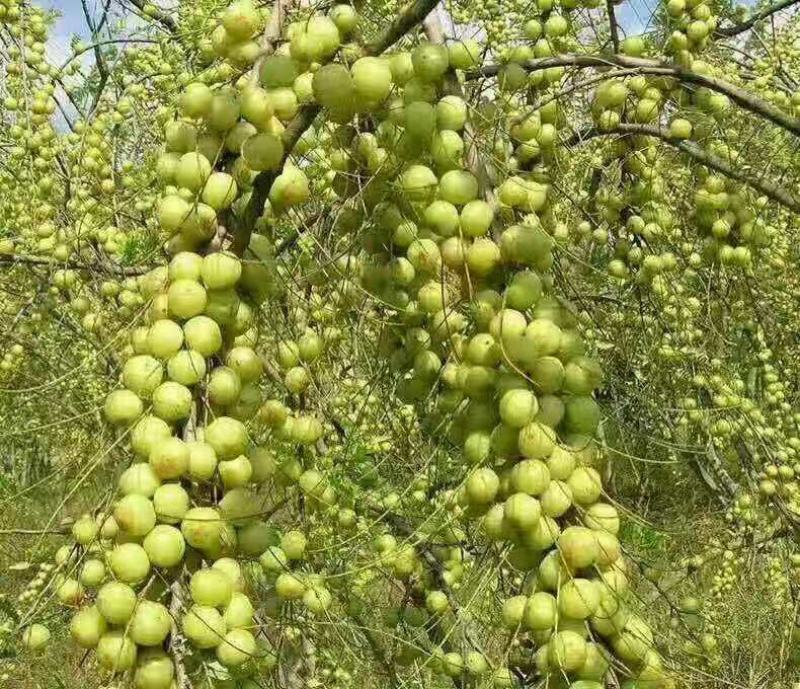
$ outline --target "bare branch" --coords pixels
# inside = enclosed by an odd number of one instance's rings
[[[647,136],[657,138],[683,152],[702,164],[744,184],[749,185],[771,199],[796,212],[800,212],[800,200],[796,199],[790,191],[780,186],[761,179],[739,166],[735,167],[730,163],[715,155],[708,152],[694,142],[674,139],[669,134],[667,130],[655,126],[640,124],[621,123],[615,129],[605,132],[592,128],[580,132],[571,138],[567,145],[577,145],[586,140],[593,138],[618,134]]]
[[[782,0],[772,5],[770,5],[757,12],[753,13],[747,20],[729,27],[723,27],[719,28],[714,32],[714,36],[722,36],[729,37],[738,35],[747,31],[752,28],[755,24],[765,19],[770,17],[776,13],[793,6],[797,4],[800,0]]]
[[[145,6],[149,4],[144,0],[127,0],[130,4],[134,6],[143,14],[154,19],[162,25],[166,29],[172,33],[178,33],[178,26],[174,19],[167,13],[157,8],[145,11]]]
[[[618,67],[635,69],[641,74],[649,74],[670,77],[682,82],[706,88],[725,95],[742,108],[762,117],[796,136],[800,136],[800,120],[786,113],[773,105],[734,85],[717,78],[696,73],[676,65],[647,59],[618,55],[610,56],[567,54],[558,56],[528,60],[522,65],[529,71],[538,71],[554,67],[574,67],[580,69]],[[498,64],[492,64],[466,74],[468,80],[497,75],[502,67]]]
[[[609,23],[610,37],[614,54],[619,53],[619,32],[614,7],[614,0],[606,0],[606,5]]]

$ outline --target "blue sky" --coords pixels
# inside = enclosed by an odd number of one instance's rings
[[[66,55],[68,51],[69,38],[76,33],[86,38],[89,33],[85,23],[81,7],[80,0],[35,0],[39,5],[57,10],[61,13],[53,33],[52,46],[57,53]],[[645,29],[652,11],[659,0],[626,0],[616,8],[617,17],[625,33],[629,35],[639,33]],[[100,0],[87,0],[90,9],[95,10],[100,4]],[[754,0],[743,0],[743,4],[749,5],[753,4]]]

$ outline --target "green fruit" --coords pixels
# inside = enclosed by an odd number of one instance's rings
[[[145,495],[131,494],[123,497],[115,504],[113,516],[120,528],[132,537],[144,536],[152,529],[156,522],[156,514],[152,503]]]
[[[170,632],[172,621],[170,614],[166,607],[159,603],[147,600],[142,600],[137,605],[127,630],[130,639],[140,646],[160,646]]]
[[[26,648],[35,652],[42,650],[49,642],[51,634],[48,628],[43,625],[37,623],[26,627],[22,635],[22,641]]]
[[[136,662],[137,652],[136,644],[125,635],[124,631],[109,631],[99,639],[96,649],[96,656],[98,664],[103,668],[115,672],[124,672],[133,668]]]
[[[230,602],[233,591],[230,579],[223,573],[215,569],[203,569],[193,573],[190,583],[190,590],[193,601],[198,605],[210,607],[224,607]]]
[[[113,581],[106,584],[99,590],[96,601],[96,607],[105,620],[109,623],[115,625],[125,625],[131,617],[136,606],[137,598],[135,591],[125,583]]]
[[[155,389],[152,396],[152,410],[155,415],[169,423],[173,423],[188,418],[190,414],[192,405],[192,393],[188,388],[174,381],[166,381]]]
[[[168,307],[170,315],[182,320],[189,319],[202,313],[206,306],[208,298],[206,291],[197,281],[185,279],[178,279],[171,283],[168,290]]]
[[[96,647],[100,639],[107,632],[107,623],[105,618],[101,614],[95,605],[80,610],[74,615],[70,624],[70,634],[72,638],[77,644],[83,648],[92,648]]]
[[[177,528],[163,524],[157,524],[143,540],[143,547],[152,565],[157,567],[168,568],[176,566],[183,560],[186,546],[183,536]]]
[[[110,554],[109,561],[110,568],[117,580],[130,584],[135,584],[144,581],[150,572],[150,563],[145,550],[142,546],[136,543],[123,543],[114,547]]]
[[[449,66],[449,57],[447,49],[443,46],[438,44],[425,42],[417,46],[412,53],[411,59],[416,76],[427,82],[431,82],[439,80],[444,74]]]
[[[196,605],[194,605],[184,614],[181,625],[183,632],[190,643],[201,649],[215,648],[224,640],[227,629],[223,617],[215,608]]]

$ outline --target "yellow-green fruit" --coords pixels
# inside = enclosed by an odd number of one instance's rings
[[[465,488],[467,497],[470,502],[476,504],[488,504],[493,502],[500,486],[500,481],[496,473],[491,469],[487,467],[481,467],[472,472],[467,480]]]
[[[575,502],[581,505],[590,505],[595,503],[599,499],[602,489],[602,480],[598,471],[592,467],[582,466],[578,466],[571,474],[567,480],[567,483],[572,491]]]
[[[598,546],[594,532],[585,527],[575,526],[569,526],[562,532],[558,540],[559,550],[567,566],[575,570],[587,568],[594,564],[598,556]]]
[[[134,393],[127,389],[113,390],[106,398],[103,409],[106,419],[111,423],[117,425],[127,425],[132,423],[142,414],[144,407],[141,399]]]
[[[122,625],[127,623],[134,611],[137,601],[136,593],[129,585],[114,581],[106,584],[99,590],[96,601],[96,606],[99,612],[108,623],[116,625]]]
[[[521,389],[516,389],[507,391],[501,398],[499,407],[500,417],[505,424],[514,428],[522,428],[532,422],[538,410],[538,403],[535,396],[532,391]]]
[[[22,635],[22,642],[28,649],[35,652],[44,648],[50,640],[51,634],[48,628],[43,625],[37,623],[31,625],[25,629]]]
[[[219,661],[227,667],[236,667],[246,662],[255,656],[256,652],[256,643],[252,633],[244,629],[233,629],[228,631],[222,643],[216,647],[216,654]]]
[[[178,185],[195,192],[200,190],[211,173],[211,167],[209,161],[201,154],[194,152],[188,152],[181,156],[175,171],[175,178]]]
[[[186,443],[177,437],[170,437],[154,447],[149,456],[149,463],[157,477],[161,480],[177,479],[188,470],[189,449]]]
[[[364,57],[356,61],[351,68],[351,74],[356,93],[366,102],[376,104],[381,103],[388,96],[392,86],[392,75],[391,70],[385,59],[373,57]]]
[[[193,252],[185,251],[176,254],[170,261],[168,268],[168,276],[170,281],[176,281],[182,279],[198,281],[200,276],[200,268],[202,264],[202,256]]]
[[[153,496],[153,503],[157,516],[159,522],[170,524],[176,524],[184,517],[190,506],[190,500],[187,491],[178,483],[169,483],[163,485],[158,488]]]
[[[182,629],[184,634],[191,643],[199,648],[204,649],[214,648],[219,645],[225,636],[227,630],[223,617],[215,608],[193,605],[189,611],[185,614],[182,620]]]
[[[431,82],[436,81],[441,78],[449,67],[449,57],[447,47],[434,43],[425,42],[416,47],[411,55],[414,71],[417,77],[427,82]]]
[[[152,324],[148,332],[147,342],[149,352],[154,356],[160,359],[168,359],[180,350],[184,339],[184,335],[180,325],[169,319],[161,319]]]
[[[585,525],[591,529],[599,531],[606,531],[611,534],[615,535],[619,532],[620,524],[619,514],[615,507],[607,503],[595,503],[586,508],[583,519]]]
[[[232,460],[224,460],[218,463],[218,471],[224,487],[228,489],[240,487],[246,485],[250,480],[252,476],[252,466],[245,455],[240,455]]]
[[[94,541],[98,534],[99,528],[95,520],[89,515],[84,515],[75,522],[72,527],[72,533],[75,541],[81,545],[88,545]]]
[[[123,472],[118,481],[118,487],[119,491],[123,496],[132,494],[136,494],[151,498],[160,484],[160,480],[150,465],[146,463],[135,463]]]
[[[101,614],[96,606],[89,606],[78,611],[73,617],[70,624],[70,633],[72,638],[77,644],[83,648],[92,648],[96,647],[100,639],[107,630],[107,623],[105,618]]]
[[[528,599],[524,615],[523,621],[526,628],[532,631],[542,631],[554,628],[557,617],[557,600],[552,594],[542,591],[537,591]]]
[[[204,357],[209,357],[218,352],[222,344],[222,337],[219,325],[212,319],[203,315],[199,315],[192,318],[185,323],[183,329],[187,346],[193,350],[198,352]]]
[[[278,576],[275,582],[275,590],[278,596],[285,600],[295,600],[302,597],[306,589],[305,585],[298,575],[290,572],[284,572]]]
[[[169,423],[179,421],[189,417],[192,404],[192,394],[188,388],[174,381],[165,381],[152,394],[152,410],[155,415]]]
[[[156,646],[161,644],[170,632],[172,620],[169,612],[165,606],[159,603],[147,600],[142,600],[137,605],[127,631],[131,639],[140,646]]]
[[[175,527],[164,524],[158,524],[148,533],[143,542],[144,549],[152,565],[157,567],[168,568],[176,566],[183,560],[186,546],[184,538],[180,531]]]
[[[209,550],[219,547],[223,531],[223,523],[219,514],[215,509],[208,507],[195,507],[188,511],[181,523],[181,531],[187,543],[193,547],[202,550]]]
[[[156,515],[152,502],[142,495],[130,494],[120,499],[115,506],[113,515],[120,528],[132,537],[145,536],[156,524]]]
[[[284,152],[283,144],[280,138],[270,133],[259,133],[246,140],[242,146],[242,155],[249,168],[256,171],[278,170],[283,160]]]
[[[56,590],[56,594],[60,602],[65,605],[77,605],[83,597],[84,591],[82,584],[77,580],[73,578],[66,578],[61,583]]]
[[[521,429],[519,436],[518,443],[520,452],[526,457],[534,459],[546,459],[552,452],[556,444],[556,437],[553,429],[537,422],[532,422]]]
[[[514,490],[536,496],[545,493],[550,483],[550,475],[546,465],[540,460],[523,460],[515,465],[510,473],[511,484]]]
[[[106,572],[105,564],[101,560],[93,559],[88,559],[82,565],[79,579],[81,584],[88,587],[96,587],[100,585],[105,578]]]
[[[135,665],[137,654],[136,644],[126,636],[123,630],[107,632],[100,638],[96,648],[96,658],[101,667],[114,672],[122,672],[132,669]]]
[[[206,364],[204,356],[197,351],[189,349],[180,351],[168,360],[167,365],[167,371],[170,379],[185,386],[195,385],[206,375]]]
[[[582,578],[576,578],[564,583],[559,590],[558,595],[559,612],[566,618],[571,619],[584,620],[593,615],[599,605],[600,595],[599,589],[595,581]]]
[[[209,399],[212,403],[221,407],[229,406],[233,404],[238,400],[241,390],[241,381],[238,375],[233,369],[224,366],[215,368],[211,373],[206,388]]]
[[[234,592],[224,612],[224,619],[228,629],[243,628],[250,628],[253,624],[254,609],[249,597],[240,592]]]
[[[586,660],[587,652],[586,643],[579,633],[569,630],[557,632],[548,643],[548,660],[552,666],[564,672],[573,672],[582,667]]]
[[[137,664],[133,680],[135,689],[169,689],[173,684],[175,669],[171,658],[161,648],[144,648],[138,653]]]
[[[208,481],[213,477],[216,471],[218,463],[215,451],[212,446],[204,442],[194,441],[187,443],[190,452],[189,457],[188,475],[195,480],[202,481]]]
[[[219,417],[210,423],[206,428],[206,435],[205,440],[214,450],[219,460],[229,460],[245,453],[247,449],[248,435],[244,424],[234,419],[227,417]]]
[[[242,268],[240,260],[232,254],[221,252],[218,252],[207,255],[203,260],[201,270],[201,278],[208,289],[227,289],[235,286],[241,276]]]
[[[150,563],[144,548],[136,543],[123,543],[114,547],[109,558],[110,567],[117,580],[130,584],[142,582],[150,572]]]
[[[168,306],[170,315],[182,319],[189,319],[202,313],[206,307],[208,298],[205,288],[194,280],[178,279],[171,283],[168,290]]]
[[[507,498],[504,504],[504,515],[510,524],[520,529],[529,529],[537,523],[541,515],[541,510],[539,502],[531,496],[524,493],[518,492]]]
[[[210,607],[224,607],[230,602],[233,591],[231,581],[223,572],[212,568],[200,570],[194,573],[190,581],[190,590],[193,601],[197,604]]]
[[[163,368],[157,359],[148,355],[138,355],[127,360],[123,366],[122,381],[124,386],[143,399],[149,399],[153,391],[162,382],[163,376]]]

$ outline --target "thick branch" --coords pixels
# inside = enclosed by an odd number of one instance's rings
[[[365,47],[367,55],[378,55],[382,53],[410,31],[413,27],[423,21],[426,17],[438,4],[439,0],[417,0],[407,7],[390,25],[380,37]]]
[[[630,69],[636,69],[638,73],[664,76],[673,78],[681,82],[707,88],[725,95],[738,105],[795,135],[800,137],[800,120],[744,90],[721,79],[696,73],[676,65],[651,60],[620,55],[606,56],[592,55],[567,54],[545,58],[531,59],[523,64],[528,71],[538,71],[554,67],[574,67],[579,69],[594,68],[606,68],[614,66]],[[502,67],[498,64],[492,64],[466,74],[467,79],[496,76]]]
[[[715,36],[722,36],[729,37],[738,35],[747,31],[752,28],[755,24],[771,16],[800,2],[800,0],[782,0],[772,5],[768,6],[759,11],[752,14],[747,20],[729,27],[718,28],[714,33]]]
[[[700,163],[744,184],[749,185],[771,199],[800,214],[800,202],[784,187],[760,179],[741,167],[735,167],[723,159],[705,150],[696,143],[672,138],[667,131],[656,126],[637,124],[622,123],[612,130],[605,132],[592,128],[580,132],[571,139],[568,145],[576,145],[582,141],[600,136],[619,134],[647,136],[657,138],[672,146],[691,157]]]
[[[143,14],[156,20],[166,29],[172,33],[178,33],[178,26],[174,19],[168,14],[157,8],[145,11],[145,7],[148,3],[144,0],[127,0]]]
[[[609,23],[610,35],[613,51],[615,54],[619,53],[619,35],[617,22],[614,7],[614,0],[606,0],[606,4]]]

